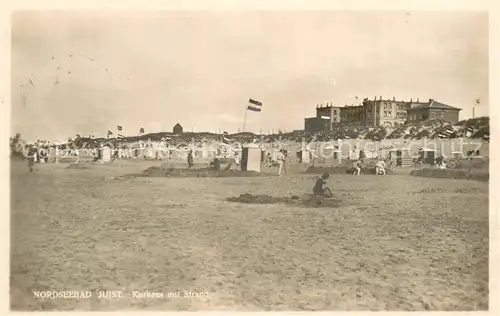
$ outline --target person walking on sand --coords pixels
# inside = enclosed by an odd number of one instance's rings
[[[282,149],[281,148],[277,154],[277,162],[278,174],[276,175],[280,176],[282,175],[284,160],[284,154]]]

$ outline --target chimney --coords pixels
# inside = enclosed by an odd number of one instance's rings
[[[380,96],[380,100],[382,100],[382,96]]]
[[[377,100],[375,95],[374,100],[375,102]]]
[[[393,97],[393,101],[395,101],[395,97]]]
[[[432,102],[434,100],[431,98],[429,98],[429,102]]]
[[[419,102],[419,98],[417,98],[417,102]]]
[[[413,102],[412,99],[413,98],[410,98],[410,102]]]

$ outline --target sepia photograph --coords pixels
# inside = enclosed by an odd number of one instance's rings
[[[10,311],[489,311],[490,216],[489,211],[490,152],[489,11],[445,10],[281,10],[16,10],[11,12],[10,31],[11,98],[10,125]]]

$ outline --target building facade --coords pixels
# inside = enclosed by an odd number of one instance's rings
[[[392,127],[404,124],[407,120],[407,110],[411,107],[412,101],[409,102],[392,99],[384,99],[380,96],[378,100],[376,96],[372,101],[367,98],[363,99],[363,105],[365,115],[365,119],[362,125],[369,126],[381,126]]]
[[[332,130],[335,124],[341,124],[376,127],[378,126],[393,127],[399,126],[409,122],[423,121],[431,119],[442,119],[454,123],[458,122],[460,109],[438,102],[432,99],[426,102],[414,101],[411,98],[410,101],[397,100],[393,97],[392,99],[383,99],[381,95],[379,98],[375,97],[371,100],[365,97],[361,105],[349,106],[318,105],[316,109],[316,117],[305,119],[305,130],[309,132],[317,132],[325,130]]]
[[[424,104],[420,104],[408,109],[408,122],[415,122],[436,119],[441,119],[448,122],[454,124],[459,121],[459,113],[461,109],[456,108],[436,101],[430,98],[428,102]]]
[[[332,125],[329,119],[318,117],[312,117],[310,118],[305,118],[305,131],[311,133],[317,133],[330,131]]]

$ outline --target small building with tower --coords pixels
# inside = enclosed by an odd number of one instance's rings
[[[183,128],[178,122],[173,128],[173,134],[182,134],[183,132]]]

